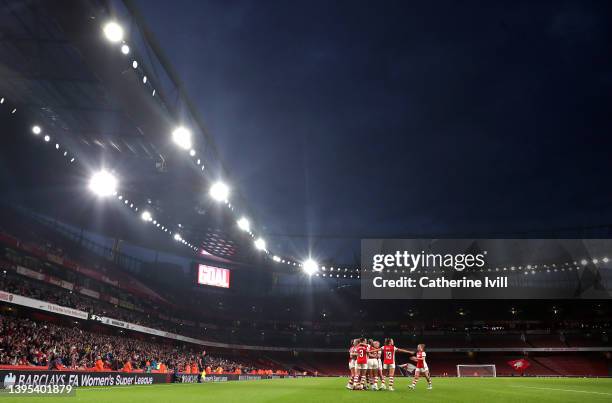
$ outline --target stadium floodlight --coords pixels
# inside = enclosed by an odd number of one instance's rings
[[[114,21],[108,21],[104,26],[103,30],[104,34],[109,41],[113,43],[119,42],[123,40],[124,33],[123,29],[120,24]]]
[[[44,137],[44,141],[47,142],[49,142],[51,138],[50,137],[49,135],[45,135]]]
[[[172,138],[175,144],[182,148],[186,150],[190,149],[192,145],[191,136],[191,131],[183,126],[178,126],[172,133]]]
[[[134,69],[138,68],[138,63],[135,59],[132,64],[132,66]]]
[[[93,175],[90,180],[89,184],[89,188],[92,192],[101,197],[104,197],[112,195],[116,192],[117,184],[117,180],[115,176],[109,172],[105,170],[101,170]]]
[[[228,199],[229,193],[229,187],[225,184],[222,182],[215,182],[210,188],[209,193],[212,198],[217,201],[225,201]]]
[[[153,220],[152,215],[149,211],[144,211],[141,215],[141,219],[146,222],[150,222]]]
[[[181,236],[179,233],[175,233],[173,237],[174,239],[174,240],[178,241],[182,241],[182,237]]]
[[[257,250],[265,250],[266,248],[266,243],[264,239],[260,238],[259,238],[254,241],[254,244]]]
[[[124,55],[128,55],[130,51],[130,47],[126,44],[123,44],[121,47],[121,51]]]
[[[281,258],[279,256],[275,255],[274,254],[273,259],[275,262],[281,262]]]
[[[196,155],[196,151],[193,149],[191,149],[189,153],[190,155],[190,156],[194,157]]]
[[[35,125],[31,128],[33,134],[38,135],[42,132],[41,126]]]
[[[314,273],[318,271],[318,266],[317,262],[310,258],[303,262],[302,268],[305,273],[309,275],[313,275]]]
[[[241,217],[237,222],[238,227],[242,230],[246,232],[249,232],[250,230],[250,224],[249,220],[245,217]]]

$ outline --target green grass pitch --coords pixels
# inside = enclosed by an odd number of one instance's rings
[[[336,403],[351,402],[383,402],[387,403],[400,402],[509,402],[513,403],[534,402],[542,403],[549,402],[612,402],[612,379],[552,378],[433,378],[433,390],[426,390],[425,380],[420,380],[415,391],[410,391],[407,387],[409,380],[405,378],[396,378],[396,391],[350,391],[345,388],[346,378],[308,378],[306,379],[282,379],[200,384],[176,384],[104,388],[78,388],[75,396],[65,397],[32,397],[6,398],[1,400],[20,402],[43,402],[64,401],[68,403],[86,402],[119,403],[145,402],[149,403],[172,402],[187,403],[191,402],[242,403],[274,402],[291,403],[313,402],[317,403],[330,402]]]

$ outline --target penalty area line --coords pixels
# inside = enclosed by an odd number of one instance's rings
[[[607,395],[612,396],[612,393],[606,392],[589,391],[581,390],[566,389],[556,388],[536,387],[526,386],[512,386],[510,387],[517,388],[535,389],[539,390],[560,391],[566,392],[581,393],[594,394],[603,395]]]

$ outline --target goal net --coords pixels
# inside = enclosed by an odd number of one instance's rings
[[[496,365],[492,364],[468,365],[459,364],[457,367],[457,377],[496,377]]]

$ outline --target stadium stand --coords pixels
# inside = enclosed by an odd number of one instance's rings
[[[135,334],[126,335],[98,327],[89,330],[80,327],[78,321],[73,324],[37,314],[37,319],[17,318],[13,316],[0,315],[0,368],[9,369],[37,367],[41,369],[64,370],[114,371],[130,372],[155,371],[165,372],[177,370],[184,373],[200,373],[191,368],[197,367],[206,369],[207,373],[249,373],[261,371],[272,371],[272,363],[259,360],[255,362],[244,357],[232,358],[221,355],[211,355],[193,345],[182,343],[174,343],[161,339],[154,340]],[[274,373],[285,373],[278,366]]]
[[[367,333],[380,338],[391,336],[402,346],[409,347],[425,339],[431,352],[431,372],[438,376],[455,376],[457,364],[495,364],[500,377],[516,375],[507,362],[521,356],[522,349],[585,348],[611,346],[607,334],[610,324],[604,315],[588,315],[580,320],[569,314],[561,320],[487,319],[490,314],[473,306],[469,318],[458,319],[447,313],[428,321],[424,306],[418,317],[403,321],[369,322],[367,309],[361,312],[363,319],[353,323],[323,319],[304,321],[309,315],[298,319],[291,313],[300,311],[301,301],[286,297],[282,298],[287,315],[275,315],[274,320],[266,319],[266,313],[277,312],[274,307],[278,300],[261,298],[244,303],[247,298],[231,298],[215,293],[203,297],[199,289],[187,289],[186,299],[215,301],[204,312],[177,305],[154,285],[148,284],[138,270],[131,270],[118,262],[117,255],[110,259],[107,252],[95,253],[82,242],[71,241],[56,230],[50,229],[23,213],[14,211],[10,214],[21,223],[14,226],[6,216],[0,234],[0,245],[2,245],[0,287],[2,291],[83,311],[90,317],[103,316],[209,342],[266,346],[271,350],[237,361],[215,357],[211,367],[220,366],[224,372],[261,370],[286,371],[323,375],[346,375],[346,340]],[[156,337],[151,341],[141,334],[106,327],[100,335],[101,324],[87,320],[74,323],[64,338],[57,340],[63,366],[79,369],[94,368],[98,354],[108,369],[118,370],[129,357],[133,370],[146,370],[146,362],[163,362],[168,369],[184,369],[204,346]],[[49,345],[32,345],[25,354],[23,342],[14,343],[14,333],[31,334],[32,329],[45,329],[40,336],[41,342],[57,333],[58,324],[37,325],[43,317],[25,308],[2,303],[3,340],[2,365],[49,365],[49,356],[42,352]],[[583,376],[608,376],[610,357],[602,352],[568,353],[530,352],[527,358],[531,364],[524,375]],[[87,338],[100,346],[108,345],[109,339],[115,340],[117,350],[97,350],[81,345],[76,347],[80,354],[71,354],[69,345],[78,335],[91,330]],[[327,317],[341,317],[341,312],[324,305]],[[217,347],[220,357],[233,354],[231,348]],[[349,304],[353,296],[348,294],[335,297]],[[35,319],[17,319],[11,316],[17,312]],[[247,316],[241,306],[251,304],[254,308]],[[320,346],[320,352],[309,352],[309,346]],[[254,352],[247,349],[241,353],[249,356]],[[146,356],[149,351],[156,351],[157,356]],[[516,353],[510,355],[504,350],[513,349]],[[568,305],[564,310],[570,312],[572,308]],[[50,320],[48,312],[43,320]]]

